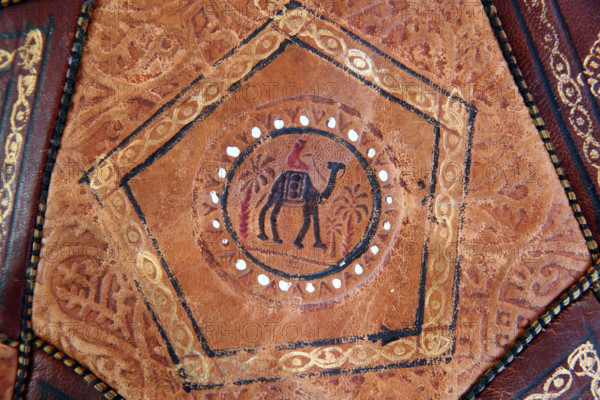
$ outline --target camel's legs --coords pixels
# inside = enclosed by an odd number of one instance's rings
[[[274,198],[273,194],[270,194],[266,203],[261,210],[259,216],[259,228],[260,232],[258,236],[258,238],[262,239],[263,240],[268,240],[268,238],[266,234],[265,233],[265,219],[266,213],[270,207],[274,204]]]
[[[312,211],[313,223],[314,235],[315,241],[313,245],[313,247],[324,249],[327,248],[325,244],[321,242],[320,236],[319,217],[318,210],[318,206],[315,206]]]
[[[280,211],[282,205],[282,201],[281,199],[277,199],[274,206],[270,216],[271,225],[273,236],[273,241],[277,243],[282,243],[282,241],[279,237],[277,229],[277,216]]]
[[[310,224],[310,213],[312,206],[308,202],[303,204],[303,218],[304,222],[293,243],[300,249],[304,247],[302,243],[303,239],[307,232]]]

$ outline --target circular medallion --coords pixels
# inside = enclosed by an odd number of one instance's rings
[[[320,114],[299,113],[291,118],[277,111],[283,104],[270,104],[228,126],[206,151],[197,173],[192,200],[195,237],[207,263],[218,275],[235,287],[237,292],[245,292],[259,298],[301,305],[319,304],[344,296],[371,278],[390,256],[403,215],[400,198],[396,196],[398,170],[387,158],[385,148],[377,131],[373,133],[364,127],[359,114],[348,107],[337,106],[337,114],[332,114],[335,104],[324,106]]]
[[[381,211],[381,200],[380,189],[375,174],[362,154],[349,142],[325,131],[309,127],[290,127],[273,131],[251,145],[237,157],[227,175],[221,198],[221,205],[225,225],[233,241],[248,259],[266,271],[286,279],[311,280],[325,277],[342,270],[367,251],[371,239],[377,228]],[[350,231],[341,244],[332,234],[327,237],[333,227],[322,228],[325,220],[332,224],[336,214],[341,215]],[[256,221],[248,221],[248,207],[254,208]],[[257,202],[251,202],[253,195],[259,198]],[[272,180],[271,186],[261,184],[266,182]],[[259,229],[248,229],[251,224]]]

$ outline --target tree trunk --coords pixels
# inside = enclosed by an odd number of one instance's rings
[[[353,226],[353,221],[352,214],[349,214],[346,223],[344,238],[344,242],[343,247],[344,255],[348,254],[352,249],[352,240],[354,227]]]
[[[240,242],[245,243],[248,236],[248,225],[250,213],[250,202],[252,195],[252,185],[248,185],[248,186],[245,192],[243,200],[241,204],[240,217],[239,232]]]

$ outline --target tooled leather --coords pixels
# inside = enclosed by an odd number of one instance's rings
[[[592,90],[595,78],[593,71],[584,67],[585,60],[593,53],[594,43],[598,36],[592,2],[584,5],[552,1],[533,2],[527,1],[498,1],[495,6],[518,64],[550,135],[566,175],[572,185],[596,240],[598,240],[598,174],[597,151],[599,126],[598,101]],[[525,33],[525,28],[530,33],[530,43]],[[523,22],[519,24],[519,15]]]
[[[523,353],[477,397],[481,399],[504,399],[521,398],[530,400],[545,397],[571,396],[579,394],[580,398],[595,398],[598,393],[598,374],[597,370],[598,350],[597,346],[598,326],[597,312],[599,305],[594,293],[588,292],[555,320]]]
[[[0,343],[0,368],[2,369],[3,373],[0,379],[0,392],[2,396],[1,398],[6,400],[11,399],[15,383],[16,377],[17,366],[18,350],[15,348],[3,343]]]
[[[31,355],[32,359],[30,377],[27,384],[27,388],[25,398],[29,400],[38,400],[47,398],[80,399],[105,399],[102,394],[84,381],[85,380],[60,361],[38,348],[33,348]]]
[[[387,14],[389,5],[357,3],[349,9],[337,3],[331,10],[309,2],[305,6],[336,21],[430,79],[468,98],[477,108],[471,152],[471,171],[462,224],[461,267],[457,314],[456,347],[451,358],[439,364],[359,374],[307,379],[290,374],[281,381],[194,391],[188,396],[227,395],[252,398],[259,395],[301,398],[365,398],[383,396],[436,397],[440,392],[456,398],[498,357],[530,321],[589,265],[589,255],[552,167],[527,112],[520,101],[481,6],[468,7],[456,23],[443,16],[435,25],[421,14],[403,14],[386,23],[378,15]],[[79,183],[80,174],[59,178],[58,171],[52,182],[44,234],[44,244],[34,300],[34,332],[69,353],[129,398],[168,398],[187,395],[158,330],[134,280],[137,248],[129,248],[121,230],[121,222],[112,215],[109,203],[100,206],[87,185]],[[188,33],[194,30],[193,15],[196,5],[177,4],[176,8],[184,17],[172,23],[149,11],[128,8],[121,20],[107,18],[116,12],[116,3],[100,3],[94,14],[74,100],[74,105],[58,155],[58,165],[71,165],[81,174],[134,130],[166,101],[201,73],[212,72],[191,43],[160,57],[164,36],[153,35],[144,56],[153,62],[165,62],[166,74],[146,74],[147,64],[128,64],[111,50],[131,43],[123,37],[131,18],[140,18],[156,31],[178,32],[180,22]],[[277,118],[296,124],[302,114],[319,123],[320,129],[327,129],[327,121],[317,119],[326,107],[308,99],[298,102],[298,111],[266,113],[265,126],[271,127]],[[92,87],[125,84],[132,77],[141,81],[131,99],[109,96],[90,97],[85,91]],[[206,57],[217,59],[263,21],[264,17],[235,19],[241,33],[219,52]],[[355,90],[349,77],[335,75],[320,62],[312,61],[345,91]],[[380,122],[377,117],[393,107],[370,108],[355,100],[353,105],[361,106],[360,115]],[[148,223],[158,222],[171,211],[167,201],[151,203],[160,210],[148,215]],[[154,194],[147,180],[134,182],[146,202]],[[497,99],[490,96],[488,89],[498,84],[515,89]],[[294,73],[295,64],[284,57],[272,63],[283,72]],[[167,245],[169,253],[185,256],[187,248]],[[230,283],[215,280],[214,288],[226,293]],[[205,44],[220,33],[204,33],[198,41]],[[175,227],[165,219],[159,229],[166,234]],[[235,140],[223,134],[220,152]],[[366,300],[356,309],[366,312],[374,306]],[[224,297],[216,292],[207,299],[218,304]],[[190,148],[180,146],[173,149],[188,157]],[[247,301],[261,312],[261,306],[249,295]],[[390,143],[397,142],[387,130],[382,134]],[[236,125],[221,114],[226,129]],[[291,153],[288,146],[278,152],[285,158]],[[101,121],[118,120],[112,127]],[[352,300],[352,291],[340,303]],[[418,139],[418,130],[407,130]],[[302,54],[290,46],[290,54]],[[409,189],[420,184],[408,181]],[[367,281],[357,293],[370,286]],[[335,113],[337,122],[345,120]]]

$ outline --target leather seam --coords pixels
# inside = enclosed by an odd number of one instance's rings
[[[0,7],[6,7],[12,5],[18,4],[23,2],[26,0],[0,0]]]
[[[16,348],[18,347],[20,342],[17,340],[12,339],[7,335],[5,333],[1,333],[0,331],[0,343],[1,343],[8,346],[12,348]]]
[[[93,373],[61,350],[39,338],[34,338],[32,345],[35,347],[43,351],[55,359],[61,362],[80,376],[90,385],[96,390],[102,393],[105,398],[109,400],[124,400],[124,398],[113,388],[104,382]]]
[[[572,303],[578,299],[599,280],[600,274],[600,264],[594,264],[588,270],[567,292],[551,305],[545,313],[531,324],[524,334],[516,340],[516,341],[506,353],[472,385],[470,389],[466,394],[462,396],[462,400],[473,400],[491,383],[493,379],[501,373],[527,346],[534,338],[554,320],[559,313]]]
[[[75,79],[78,69],[91,10],[92,6],[92,0],[83,0],[77,25],[64,85],[57,118],[49,148],[47,160],[43,178],[38,209],[33,232],[33,239],[29,262],[26,272],[26,283],[23,301],[23,307],[21,323],[21,329],[19,345],[18,367],[13,395],[13,399],[18,400],[23,398],[25,393],[25,384],[27,379],[30,360],[30,347],[33,339],[32,320],[33,294],[39,258],[46,205],[51,177],[53,171],[60,140],[66,121],[68,110],[74,87]],[[0,0],[3,4],[7,0]]]
[[[543,120],[540,114],[519,67],[513,53],[506,34],[503,28],[496,10],[493,0],[481,0],[490,22],[492,29],[499,44],[510,71],[533,121],[538,131],[565,192],[566,196],[586,243],[594,264],[600,260],[600,256],[597,244],[592,235],[577,199],[576,195],[563,171],[560,161],[552,145],[550,136],[546,128]]]
[[[554,320],[557,315],[600,280],[600,264],[597,244],[593,238],[575,195],[568,180],[564,174],[559,160],[551,142],[550,136],[546,129],[534,100],[528,89],[499,18],[493,0],[482,0],[482,4],[488,17],[492,29],[524,102],[528,109],[547,151],[576,218],[592,258],[592,265],[588,269],[568,291],[552,304],[544,314],[532,323],[523,335],[519,337],[507,352],[473,384],[468,392],[462,396],[462,400],[471,400],[476,398],[525,348],[534,338]]]

